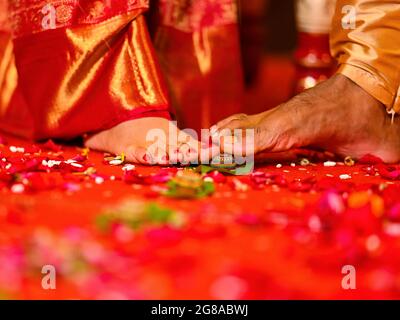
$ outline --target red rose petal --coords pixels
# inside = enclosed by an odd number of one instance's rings
[[[353,183],[334,177],[325,177],[316,182],[316,188],[318,191],[333,190],[339,193],[342,193],[351,191],[353,187]]]
[[[0,145],[7,145],[7,141],[5,137],[1,136],[0,137]]]
[[[383,160],[378,157],[374,156],[370,154],[366,154],[368,155],[365,155],[358,160],[358,163],[363,164],[379,164],[384,163]]]
[[[49,139],[46,143],[39,145],[43,148],[42,149],[54,152],[58,152],[62,150],[62,148],[61,146],[56,144],[53,140]]]
[[[79,154],[75,156],[70,160],[73,160],[77,162],[83,162],[87,160],[87,155],[85,155]]]
[[[227,180],[226,176],[225,176],[220,172],[216,171],[212,171],[212,172],[207,174],[205,177],[208,177],[212,179],[216,183],[225,183]]]
[[[286,187],[288,186],[288,182],[285,176],[281,174],[277,173],[274,173],[257,171],[257,172],[252,173],[250,176],[250,182],[253,186],[254,187],[259,189],[266,185],[277,185],[281,187]]]
[[[309,178],[301,179],[296,179],[291,182],[290,182],[288,186],[289,190],[296,192],[307,192],[311,190],[314,186],[316,181],[314,177],[307,177]]]
[[[361,168],[361,170],[369,175],[374,176],[377,171],[377,169],[373,166],[365,166]]]
[[[25,153],[28,154],[32,154],[41,152],[41,148],[39,146],[35,145],[31,145],[24,148],[25,149]]]
[[[34,192],[52,189],[52,188],[56,187],[55,179],[47,173],[31,172],[22,175],[22,180],[27,188],[28,191]]]
[[[160,172],[156,174],[152,175],[143,175],[139,174],[136,170],[126,170],[124,172],[122,180],[127,183],[130,184],[150,185],[154,184],[165,183],[169,181],[174,175],[172,171],[166,170],[160,170]]]
[[[390,221],[395,222],[400,222],[400,203],[396,203],[387,211],[386,216]]]
[[[379,174],[383,179],[392,180],[399,180],[400,178],[400,170],[395,166],[378,165],[377,168]]]
[[[372,214],[370,204],[367,205],[360,208],[352,208],[347,210],[346,214],[343,215],[343,226],[346,226],[347,228],[355,230],[358,234],[365,235],[369,235],[379,233],[382,227],[381,222],[377,217]]]
[[[385,203],[388,207],[392,207],[393,206],[397,203],[399,203],[400,193],[400,185],[387,185],[385,189],[381,192],[381,194],[383,198]]]

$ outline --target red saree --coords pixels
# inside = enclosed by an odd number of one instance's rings
[[[86,0],[10,0],[1,11],[9,13],[1,15],[0,56],[0,128],[15,134],[35,139],[51,138],[69,138],[109,128],[123,121],[148,116],[171,117],[170,96],[177,113],[177,117],[184,125],[198,128],[209,125],[218,118],[238,110],[240,99],[241,75],[236,23],[236,8],[232,0],[173,1],[167,0],[152,4],[160,8],[160,17],[157,21],[155,42],[162,67],[160,69],[143,14],[148,8],[149,0]],[[169,93],[164,83],[164,78],[168,80]],[[211,110],[214,106],[223,112]]]
[[[237,22],[237,9],[236,0],[160,0],[151,2],[157,4],[152,8],[159,11],[155,22],[154,44],[159,57],[163,72],[167,80],[171,99],[181,127],[195,128],[198,132],[201,128],[208,128],[213,124],[234,113],[240,112],[243,87],[240,50]]]

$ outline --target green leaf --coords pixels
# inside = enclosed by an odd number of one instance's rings
[[[202,189],[197,195],[197,197],[204,197],[213,194],[215,191],[215,186],[213,182],[204,182]]]
[[[96,217],[95,225],[96,223],[96,225],[101,231],[106,232],[108,231],[110,226],[111,220],[107,215],[100,215]]]
[[[162,208],[157,205],[158,204],[153,203],[149,205],[148,210],[148,216],[150,221],[163,223],[168,222],[170,218],[173,214],[174,212],[171,210],[166,208]]]

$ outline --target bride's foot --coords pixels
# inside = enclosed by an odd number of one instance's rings
[[[127,160],[133,162],[142,164],[161,165],[167,165],[181,163],[187,163],[195,161],[199,156],[199,149],[201,149],[198,141],[194,139],[189,135],[181,131],[171,122],[164,118],[152,117],[126,121],[117,125],[110,129],[98,133],[89,138],[84,144],[91,149],[118,154],[124,153]]]

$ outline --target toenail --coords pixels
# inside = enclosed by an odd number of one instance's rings
[[[151,159],[151,157],[147,154],[146,153],[143,157],[144,162],[149,163],[150,163]]]
[[[215,125],[211,127],[210,130],[210,134],[213,135],[218,132],[218,129],[216,125]]]

